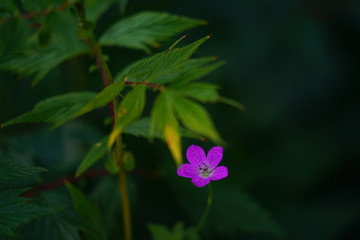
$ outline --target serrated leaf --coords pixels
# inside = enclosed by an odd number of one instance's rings
[[[121,81],[126,80],[132,82],[140,82],[147,81],[156,83],[158,79],[162,78],[166,75],[170,74],[172,75],[177,72],[181,72],[183,66],[194,52],[196,51],[199,46],[209,39],[209,35],[199,40],[185,46],[185,47],[173,49],[174,50],[161,52],[151,57],[144,59],[132,64],[122,71],[121,75],[117,76],[115,80]]]
[[[123,131],[124,134],[130,134],[139,137],[149,138],[150,137],[149,133],[150,127],[150,118],[145,117],[140,119],[139,120],[132,123],[124,128]],[[203,140],[205,139],[200,136],[195,134],[181,127],[180,128],[180,133],[182,137],[193,138],[200,139],[198,140]],[[162,132],[155,131],[153,137],[160,139],[163,139]]]
[[[146,100],[146,89],[144,85],[139,85],[130,91],[124,98],[120,104],[116,117],[116,123],[109,137],[108,146],[112,146],[116,139],[122,131],[124,127],[128,125],[139,118],[143,112]]]
[[[170,89],[180,94],[196,100],[202,102],[215,102],[218,100],[219,96],[217,91],[218,87],[219,86],[212,84],[208,83],[204,83],[200,82],[202,83],[191,83],[183,84],[172,87],[169,86]]]
[[[121,93],[121,92],[125,86],[126,85],[122,82],[117,82],[115,83],[110,85],[105,88],[99,93],[95,96],[76,113],[75,112],[74,117],[80,116],[95,109],[99,108],[104,106],[110,102]]]
[[[198,134],[206,137],[210,139],[214,142],[218,144],[223,143],[212,121],[210,116],[204,107],[197,103],[188,99],[175,94],[173,94],[174,102],[174,107],[183,125],[188,129]]]
[[[71,204],[71,199],[69,199],[68,195],[63,192],[64,189],[50,191],[37,195],[36,201],[43,206],[45,206],[51,209],[55,209],[52,213],[43,217],[38,218],[30,223],[24,226],[22,233],[22,239],[35,240],[65,240],[81,240],[79,233],[81,229],[81,222],[76,213],[70,208]]]
[[[107,145],[106,145],[108,141],[108,137],[104,137],[101,141],[92,146],[92,147],[89,151],[84,159],[83,159],[76,172],[76,177],[80,176],[83,173],[90,167],[93,165],[106,154],[107,150]]]
[[[0,191],[0,233],[7,235],[15,235],[14,229],[22,225],[39,216],[49,213],[49,209],[46,209],[31,203],[29,198],[21,198],[20,195],[28,189],[17,189],[15,190],[6,190]]]
[[[52,40],[47,47],[43,48],[38,46],[37,36],[36,34],[26,41],[22,49],[15,54],[6,57],[0,64],[0,69],[14,72],[19,74],[22,76],[30,76],[34,75],[33,85],[37,84],[50,70],[57,66],[62,62],[77,55],[88,52],[89,50],[88,46],[77,37],[77,24],[74,18],[66,11],[52,13],[52,18],[49,22],[51,29],[61,29],[61,31],[54,31],[52,35]]]
[[[46,99],[37,104],[32,110],[25,113],[13,119],[8,121],[1,126],[4,127],[16,124],[23,123],[30,123],[39,122],[52,123],[54,128],[59,126],[72,119],[74,114],[78,112],[82,107],[94,97],[95,97],[95,93],[89,92],[82,92],[80,93],[70,93]]]
[[[181,144],[181,138],[179,130],[179,126],[176,118],[174,113],[173,104],[173,98],[165,91],[160,93],[156,99],[151,113],[151,117],[149,135],[151,139],[154,136],[155,132],[161,132],[164,140],[165,140],[172,155],[177,165],[179,165],[182,163]]]
[[[159,41],[164,41],[188,29],[190,29],[205,23],[203,20],[201,20],[159,12],[143,12],[119,21],[109,28],[100,39],[100,44],[110,46],[119,46],[143,50],[149,53],[150,47],[155,47],[159,45]]]
[[[26,177],[35,173],[42,172],[48,170],[38,167],[27,166],[23,165],[17,164],[13,162],[1,159],[0,160],[0,183],[3,182],[7,182],[15,180]]]
[[[88,240],[103,240],[107,239],[105,226],[103,221],[102,216],[98,208],[92,203],[90,201],[81,191],[69,183],[67,183],[66,186],[71,196],[73,203],[73,205],[80,218],[82,221],[84,228],[84,234]]]

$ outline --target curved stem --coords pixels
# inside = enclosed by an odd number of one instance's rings
[[[131,220],[130,203],[128,193],[126,174],[123,167],[124,163],[123,159],[122,146],[122,140],[120,134],[116,140],[116,153],[117,163],[120,168],[118,175],[119,185],[119,189],[121,193],[122,203],[123,216],[124,232],[124,240],[132,240]],[[112,76],[112,75],[106,62],[100,46],[96,40],[92,30],[87,28],[87,23],[84,6],[81,2],[75,4],[81,20],[81,25],[89,34],[85,40],[89,45],[95,58],[96,63],[100,71],[105,87],[114,82]],[[113,118],[113,126],[115,126],[117,118],[116,115],[118,111],[119,103],[117,97],[110,103],[111,114]]]
[[[203,227],[205,223],[208,216],[209,212],[212,202],[212,187],[210,183],[208,184],[209,188],[209,193],[208,197],[207,206],[198,224],[196,228],[196,232],[197,231],[199,232]]]

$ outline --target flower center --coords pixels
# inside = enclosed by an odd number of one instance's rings
[[[200,164],[198,170],[198,171],[200,175],[200,176],[204,177],[208,178],[207,177],[211,176],[211,175],[213,171],[213,169],[210,169],[204,162],[202,166]]]

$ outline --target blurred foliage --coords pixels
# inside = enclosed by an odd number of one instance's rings
[[[104,52],[116,83],[104,88],[98,71],[88,72],[88,67],[94,64],[91,50],[81,38],[77,25],[78,18],[72,6],[77,0],[0,1],[0,123],[15,119],[12,123],[29,122],[48,122],[59,128],[51,130],[38,123],[0,129],[0,167],[1,191],[0,216],[1,238],[7,239],[16,234],[16,239],[87,239],[89,226],[97,225],[101,214],[106,233],[101,233],[109,239],[122,239],[121,199],[116,175],[105,176],[104,164],[111,158],[111,152],[92,150],[95,155],[87,155],[90,149],[111,133],[111,125],[104,125],[104,118],[110,114],[106,104],[119,94],[126,98],[133,88],[124,85],[123,80],[138,82],[148,78],[151,83],[166,87],[168,91],[160,93],[156,89],[146,88],[146,101],[167,109],[169,115],[157,120],[155,110],[148,103],[141,109],[142,115],[131,118],[131,122],[123,126],[124,147],[136,160],[136,166],[128,175],[135,239],[187,239],[205,207],[207,190],[196,188],[176,175],[176,168],[162,140],[177,139],[182,147],[173,149],[173,155],[180,156],[190,144],[197,144],[209,149],[214,145],[207,138],[220,141],[219,132],[226,143],[223,164],[229,168],[229,177],[214,186],[214,202],[204,229],[195,239],[254,239],[334,240],[359,239],[360,197],[358,189],[359,159],[359,74],[360,6],[357,1],[234,1],[165,1],[85,0],[87,19],[92,22],[96,37],[102,41]],[[106,43],[106,39],[115,39],[150,22],[145,21],[138,26],[125,23],[144,16],[155,22],[165,24],[132,37],[130,45]],[[174,61],[169,54],[163,55],[171,45],[185,33],[190,34],[171,49],[173,55],[212,32],[213,37],[183,61]],[[63,184],[56,185],[58,180],[74,175],[83,160],[91,165],[73,184],[76,188],[71,195]],[[172,19],[190,22],[188,29],[173,29]],[[243,113],[219,104],[206,104],[204,108],[200,103],[222,102],[247,111]],[[150,51],[167,58],[167,64],[156,65],[156,55],[149,56]],[[48,101],[62,102],[57,107],[42,105]],[[203,21],[197,19],[205,19],[209,24],[190,31],[193,26],[202,25]],[[21,197],[25,190],[33,194],[32,199]],[[90,208],[88,213],[79,209],[84,203]],[[192,114],[194,108],[201,109],[202,115]],[[35,114],[43,111],[50,115],[40,117]],[[36,14],[31,18],[19,18],[30,13]],[[14,118],[30,110],[24,118]],[[8,215],[14,216],[13,221],[5,220]],[[243,105],[221,96],[241,101]],[[6,215],[4,206],[10,207]],[[134,51],[128,47],[146,51]],[[150,144],[147,138],[155,138]],[[49,10],[46,16],[40,13]],[[196,121],[196,125],[186,123]]]

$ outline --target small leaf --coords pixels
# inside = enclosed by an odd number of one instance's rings
[[[182,163],[181,144],[181,140],[178,123],[174,114],[173,103],[174,105],[171,95],[169,95],[167,91],[165,91],[158,95],[155,101],[151,114],[150,128],[149,133],[150,138],[153,138],[156,132],[161,132],[164,140],[165,140],[172,155],[177,165],[179,165]]]
[[[145,117],[138,120],[125,127],[123,131],[124,134],[130,134],[139,137],[149,138],[150,137],[149,133],[150,127],[150,118]],[[204,140],[204,138],[191,132],[184,128],[180,127],[180,133],[182,137],[193,138],[201,140]],[[154,137],[159,139],[163,139],[162,132],[155,131],[153,138]]]
[[[67,183],[66,186],[71,196],[73,203],[73,205],[80,218],[82,221],[84,228],[84,234],[88,240],[105,240],[107,239],[105,226],[103,221],[102,216],[98,208],[92,203],[90,201],[81,191],[69,183]]]
[[[42,172],[48,170],[38,167],[34,167],[17,164],[13,162],[1,159],[0,160],[0,183],[3,182],[7,182],[26,177],[35,173]]]
[[[23,123],[30,123],[39,122],[52,123],[54,128],[59,126],[74,118],[74,114],[78,112],[81,108],[95,96],[95,93],[89,92],[82,92],[78,93],[70,93],[46,99],[37,104],[32,110],[25,113],[13,119],[8,121],[1,126],[4,127],[16,124]]]
[[[124,154],[123,158],[124,164],[124,169],[127,171],[132,171],[135,167],[135,159],[132,153],[128,151],[125,151]]]
[[[116,123],[109,137],[108,146],[112,146],[116,139],[122,131],[124,127],[128,125],[139,118],[140,118],[144,108],[146,100],[146,90],[145,86],[141,85],[135,88],[128,93],[125,97],[121,103],[116,116]]]
[[[74,117],[80,116],[95,109],[99,108],[104,106],[110,102],[121,93],[125,85],[123,82],[118,82],[108,86],[95,96],[75,114],[74,113]]]
[[[245,111],[246,109],[245,105],[243,105],[243,104],[231,99],[223,97],[219,97],[218,100],[220,102],[227,104],[236,108],[240,110],[241,111]]]
[[[76,177],[80,176],[83,173],[90,167],[93,165],[106,154],[107,150],[106,144],[108,140],[108,137],[104,137],[101,141],[92,146],[92,147],[86,156],[81,163],[76,172]]]
[[[179,127],[177,122],[174,118],[173,121],[171,121],[165,125],[164,130],[164,137],[170,151],[175,161],[178,166],[182,164],[182,160],[181,143],[181,137],[179,131]]]
[[[154,47],[159,46],[158,41],[164,41],[188,29],[204,24],[204,21],[160,12],[143,12],[119,21],[109,28],[100,39],[100,44],[110,46],[119,46],[143,50],[147,52],[150,52],[149,46]]]
[[[195,102],[180,96],[174,94],[174,106],[179,117],[183,125],[190,130],[196,133],[211,139],[213,141],[218,144],[223,143],[218,133],[215,128],[210,116],[206,110],[202,106]]]
[[[118,165],[116,158],[115,150],[114,152],[113,150],[107,159],[105,163],[105,167],[111,174],[115,174],[119,172],[120,168]]]

